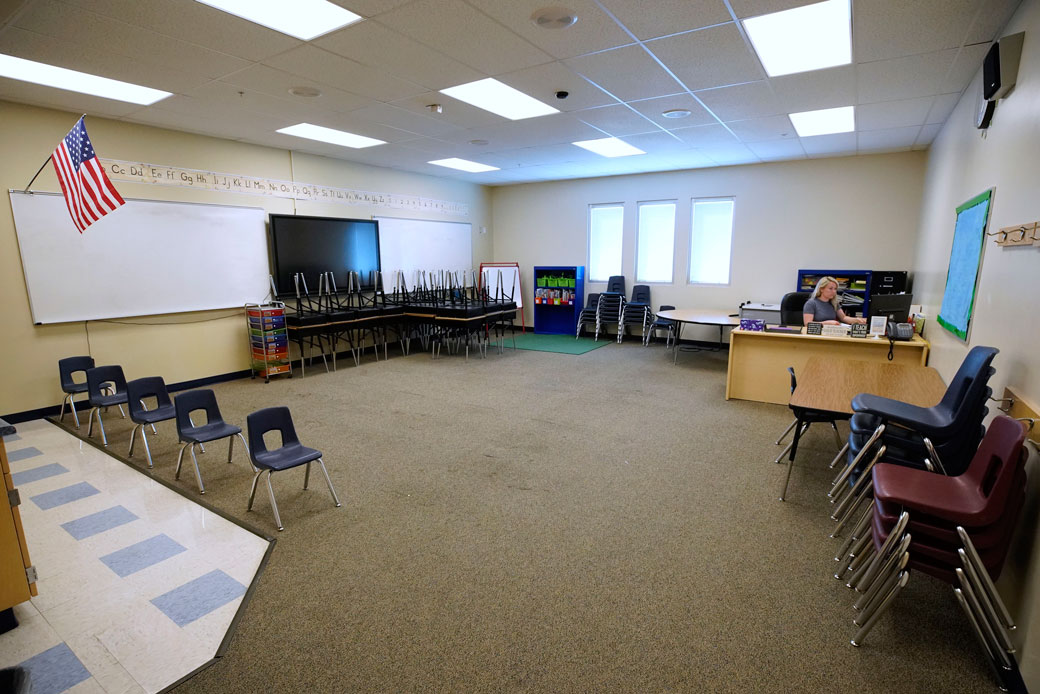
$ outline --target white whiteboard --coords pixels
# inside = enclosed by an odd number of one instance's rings
[[[395,271],[402,271],[410,289],[413,285],[416,270],[433,271],[469,272],[473,269],[471,227],[469,223],[446,222],[373,216],[379,224],[380,265],[386,288],[391,289]]]
[[[269,290],[269,271],[264,209],[256,208],[138,200],[130,200],[80,234],[73,224],[62,195],[51,193],[26,194],[12,190],[10,197],[33,320],[38,324],[160,314],[233,307],[264,300]]]

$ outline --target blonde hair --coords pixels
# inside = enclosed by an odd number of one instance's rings
[[[840,288],[840,285],[834,277],[828,276],[824,276],[819,280],[814,289],[810,298],[813,299],[818,299],[822,289],[830,283],[834,283],[836,285],[836,289]],[[836,313],[840,310],[840,302],[837,291],[835,295],[830,301],[834,308]]]

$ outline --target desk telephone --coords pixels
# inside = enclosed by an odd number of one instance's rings
[[[889,323],[886,327],[887,336],[890,340],[905,341],[912,340],[914,333],[914,328],[912,324],[908,323]]]

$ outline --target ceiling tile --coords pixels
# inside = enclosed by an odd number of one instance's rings
[[[563,62],[551,62],[498,76],[498,80],[562,111],[568,112],[610,104],[617,104],[617,100],[567,67]],[[558,90],[568,91],[567,99],[559,99],[554,96]]]
[[[423,94],[393,101],[391,105],[462,128],[479,127],[504,123],[507,119],[482,109],[478,108],[452,98],[438,92],[427,92]],[[438,114],[430,112],[428,105],[439,104],[442,108],[442,112]]]
[[[341,90],[326,84],[260,64],[255,64],[250,67],[222,79],[221,82],[272,96],[289,102],[289,109],[295,105],[306,104],[333,111],[351,111],[372,104],[372,100]],[[312,87],[321,91],[321,96],[314,98],[296,97],[289,94],[289,88],[300,86]]]
[[[800,73],[772,78],[769,81],[780,105],[785,113],[792,113],[851,105],[856,104],[856,67],[852,64],[826,69]]]
[[[366,65],[377,66],[398,77],[422,86],[429,90],[437,90],[481,79],[486,75],[440,52],[374,21],[363,21],[312,42],[315,46]]]
[[[857,65],[858,103],[870,103],[934,95],[951,89],[941,90],[941,85],[956,55],[957,50],[947,50],[932,53],[866,63]]]
[[[649,154],[660,154],[691,150],[691,145],[671,133],[663,132],[649,133],[624,137],[625,142]]]
[[[723,121],[740,120],[786,114],[766,80],[745,84],[701,91],[695,94],[711,112]]]
[[[121,117],[141,110],[142,106],[134,104],[56,89],[27,82],[0,77],[0,99],[54,108],[60,110],[100,116]],[[74,125],[76,116],[70,116],[69,130]],[[57,143],[57,138],[62,135],[56,135],[55,146]]]
[[[953,93],[951,94],[943,94],[935,97],[926,119],[926,123],[931,124],[941,124],[945,122],[961,98],[961,93]]]
[[[470,4],[507,26],[528,41],[552,56],[561,59],[617,47],[633,43],[632,38],[591,0],[568,0],[566,8],[575,12],[578,22],[564,29],[548,29],[537,26],[531,19],[533,13],[547,6],[545,0],[465,0]]]
[[[650,12],[647,3],[629,0],[601,0],[606,8],[626,27],[638,38],[644,40],[674,34],[678,30],[696,29],[731,21],[732,18],[723,0],[702,0],[698,2],[691,2],[687,0],[655,0]]]
[[[381,16],[379,22],[430,47],[434,47],[470,67],[489,75],[495,75],[551,61],[551,57],[500,24],[460,0],[418,0],[413,3],[395,9]]]
[[[580,147],[568,143],[554,145],[502,150],[494,153],[501,159],[508,161],[518,166],[533,166],[543,164],[557,164],[571,162],[579,162],[584,164],[601,162],[602,157]]]
[[[156,119],[162,118],[172,123],[179,116],[184,116],[187,122],[203,122],[206,118],[216,122],[230,123],[237,119],[245,124],[272,131],[285,125],[284,120],[278,117],[251,110],[242,105],[214,100],[210,98],[198,98],[182,95],[176,95],[134,114],[135,120]]]
[[[108,17],[207,48],[251,61],[258,61],[304,43],[300,40],[199,3],[172,0],[67,0],[72,4]]]
[[[689,90],[695,90],[735,84],[762,79],[766,76],[758,61],[733,23],[718,26],[647,42],[646,47],[663,62]]]
[[[602,137],[601,133],[581,121],[575,115],[560,113],[534,118],[505,122],[491,126],[463,131],[457,131],[441,136],[441,139],[454,142],[467,142],[472,139],[480,139],[489,140],[488,148],[492,150],[521,148],[547,144],[559,144]]]
[[[390,101],[416,95],[425,92],[424,88],[393,76],[379,69],[366,66],[351,60],[308,45],[304,45],[268,59],[265,64],[293,74],[311,78],[320,76],[321,81],[346,91],[380,101]]]
[[[849,154],[855,154],[857,149],[857,137],[855,132],[800,138],[802,146],[807,155],[812,158],[823,156],[831,156]]]
[[[933,52],[960,46],[964,40],[974,17],[986,4],[971,0],[915,0],[911,2],[892,2],[888,0],[857,0],[853,4],[854,54],[858,61],[865,62]]]
[[[374,104],[374,105],[352,111],[350,115],[373,123],[385,125],[415,134],[434,137],[459,130],[459,127],[435,117],[420,114],[389,104]]]
[[[654,123],[627,105],[619,105],[583,110],[573,114],[584,122],[612,136],[621,137],[628,135],[655,131],[659,129]]]
[[[717,122],[713,115],[706,110],[695,98],[688,94],[684,93],[669,96],[631,102],[628,105],[646,117],[666,129],[708,124]],[[662,115],[666,111],[678,109],[689,110],[691,115],[680,119],[668,118]]]
[[[1005,27],[1014,12],[1021,5],[1021,0],[988,0],[980,5],[974,22],[964,40],[967,45],[982,42],[989,43],[1001,37],[998,32]]]
[[[624,101],[630,101],[673,94],[683,91],[682,87],[655,61],[640,46],[630,46],[567,60],[566,65],[604,89],[618,99]]]
[[[746,144],[748,148],[763,161],[778,161],[796,159],[802,159],[806,156],[800,142],[796,137],[791,139],[750,142]]]
[[[861,132],[857,133],[858,151],[899,150],[907,150],[912,147],[921,130],[920,126],[905,127]]]
[[[411,0],[331,0],[329,1],[362,16],[368,18],[374,17],[386,12],[398,6],[411,2]]]
[[[814,4],[821,0],[729,0],[736,16],[741,19],[779,12],[810,4]]]
[[[717,164],[721,166],[726,165],[736,165],[760,162],[758,156],[745,145],[737,143],[726,145],[715,145],[698,148],[701,153],[709,158]]]
[[[743,142],[748,143],[780,140],[784,138],[797,139],[797,134],[788,116],[772,116],[761,118],[726,122],[726,126]]]
[[[933,96],[920,98],[861,105],[857,106],[855,110],[856,127],[858,131],[880,130],[908,126],[918,126],[923,125],[934,100]]]
[[[738,140],[732,132],[722,125],[715,124],[688,128],[672,129],[672,133],[690,145],[699,148],[714,146],[733,145],[738,144]]]
[[[941,84],[940,91],[942,93],[963,91],[964,87],[971,81],[973,77],[981,71],[985,56],[989,49],[990,44],[978,44],[970,46],[963,46],[957,55],[950,70]]]
[[[927,124],[921,128],[919,133],[914,142],[915,149],[917,148],[926,147],[931,144],[942,129],[942,124]]]

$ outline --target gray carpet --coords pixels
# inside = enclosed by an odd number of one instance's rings
[[[214,386],[226,419],[244,425],[247,412],[276,403],[290,406],[303,443],[322,449],[344,507],[335,508],[319,474],[304,492],[302,468],[274,476],[285,532],[276,533],[266,495],[259,494],[253,513],[244,512],[251,476],[245,459],[226,465],[219,445],[200,458],[208,502],[277,536],[278,543],[223,659],[177,688],[177,693],[278,692],[963,692],[996,691],[993,680],[948,586],[918,573],[861,649],[850,646],[853,594],[832,577],[836,547],[824,498],[832,473],[825,468],[835,449],[830,429],[810,430],[795,469],[787,503],[777,501],[784,468],[772,463],[775,439],[792,418],[786,407],[724,400],[726,352],[681,354],[677,366],[662,346],[641,347],[634,341],[578,356],[520,350],[480,357],[414,355],[345,366],[328,375],[317,365],[303,378],[238,381]],[[171,422],[152,440],[157,476],[172,481],[176,452]],[[109,416],[109,439],[124,454],[131,424]],[[178,484],[195,494],[195,482],[187,470]]]

